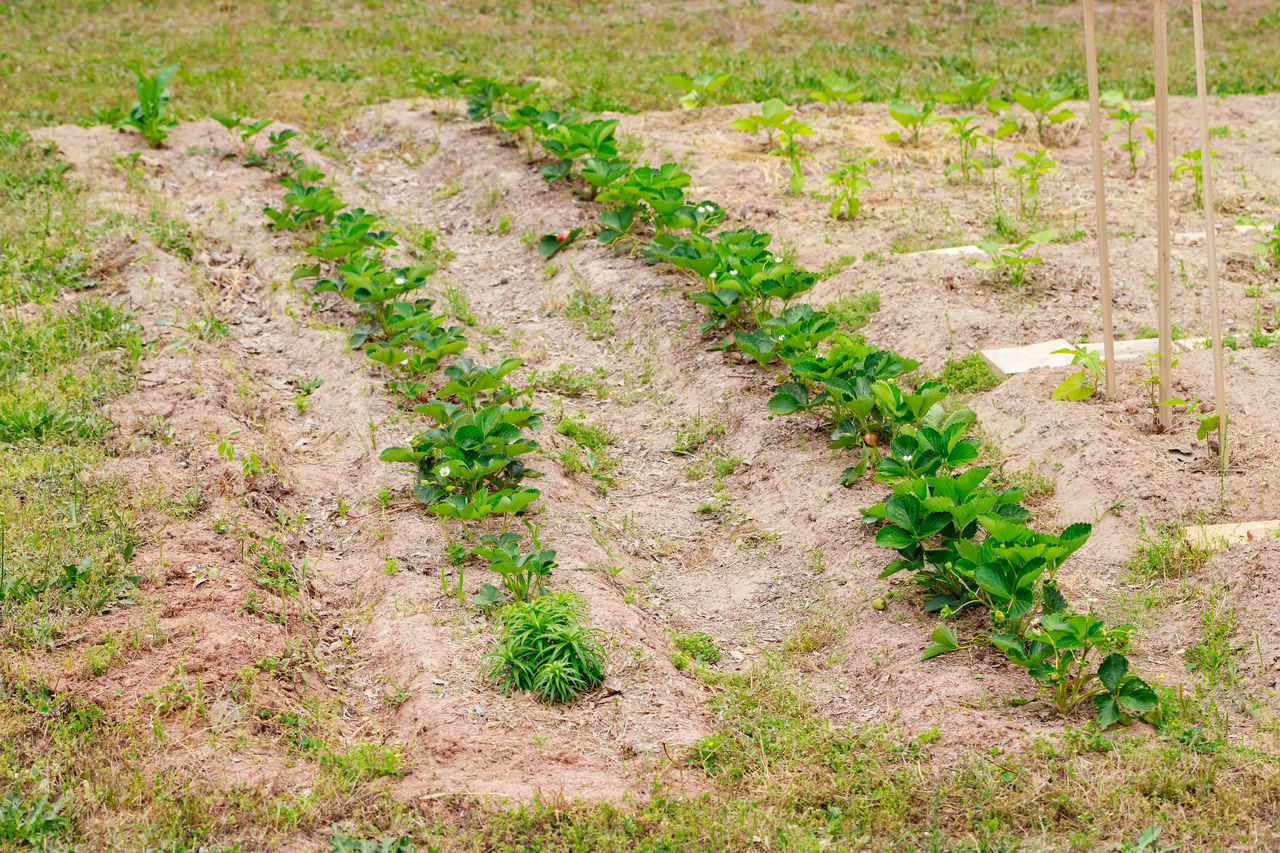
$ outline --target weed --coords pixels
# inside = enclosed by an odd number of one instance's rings
[[[581,396],[590,391],[602,398],[608,395],[608,386],[605,381],[608,374],[604,368],[579,368],[572,364],[563,362],[553,371],[537,371],[530,378],[530,385],[535,388],[569,397]]]
[[[612,319],[613,313],[612,296],[605,294],[593,294],[582,285],[569,294],[564,311],[566,317],[578,320],[590,340],[599,340],[613,333]]]
[[[692,659],[709,664],[718,662],[722,657],[722,652],[710,636],[702,632],[692,632],[688,634],[676,635],[672,642],[675,647]]]
[[[948,358],[936,379],[955,393],[962,394],[980,393],[996,388],[1004,379],[994,372],[981,354],[974,352],[956,359]]]
[[[870,187],[870,182],[867,176],[870,166],[877,162],[875,157],[861,156],[840,165],[835,169],[827,174],[827,182],[831,190],[831,204],[829,208],[830,215],[836,219],[856,219],[861,209],[861,193]]]
[[[1127,567],[1142,579],[1185,577],[1205,565],[1212,556],[1212,550],[1198,547],[1187,540],[1182,527],[1175,525],[1157,524],[1153,532],[1148,532],[1144,520],[1140,524],[1141,535],[1137,547],[1138,554]]]
[[[168,105],[170,98],[169,84],[178,71],[179,65],[173,64],[163,68],[153,75],[147,75],[136,65],[128,66],[135,76],[135,87],[138,100],[134,104],[129,113],[117,122],[117,127],[128,127],[138,131],[152,148],[161,148],[167,138],[169,129],[178,123],[168,114]]]
[[[881,302],[879,293],[871,291],[852,295],[841,294],[833,301],[824,306],[824,310],[842,332],[853,333],[867,325],[873,315],[880,310]]]
[[[506,693],[528,689],[539,699],[552,705],[570,701],[603,682],[606,657],[597,632],[585,626],[585,606],[581,599],[570,593],[551,593],[524,604],[514,604],[503,611],[501,633],[497,649],[491,653],[485,675]]]
[[[687,421],[676,425],[673,449],[682,452],[691,452],[696,450],[709,440],[711,436],[724,434],[725,430],[724,423],[703,415],[699,412]]]

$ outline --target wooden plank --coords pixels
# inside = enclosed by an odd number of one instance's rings
[[[1210,550],[1220,550],[1239,543],[1269,536],[1276,536],[1280,531],[1280,520],[1269,520],[1196,526],[1184,528],[1184,538],[1188,544],[1198,548]]]

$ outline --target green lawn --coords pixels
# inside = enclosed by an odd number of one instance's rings
[[[628,2],[508,2],[504,0],[457,0],[447,3],[328,0],[324,2],[96,2],[21,2],[8,5],[9,24],[0,35],[0,91],[9,121],[25,126],[93,121],[97,110],[128,106],[131,96],[129,62],[149,67],[182,62],[174,106],[182,114],[237,110],[320,127],[335,124],[359,105],[414,92],[407,81],[431,70],[461,70],[509,77],[540,76],[553,100],[588,110],[674,108],[676,93],[660,80],[665,72],[716,69],[732,72],[735,80],[715,95],[722,102],[801,97],[814,79],[832,71],[855,76],[870,99],[923,98],[947,85],[952,74],[995,73],[1010,86],[1050,86],[1082,92],[1085,80],[1077,3],[920,2]],[[1268,91],[1279,87],[1280,59],[1273,37],[1280,15],[1267,0],[1206,3],[1210,88],[1223,93]],[[1150,20],[1146,5],[1133,15],[1106,11],[1100,19],[1103,84],[1140,98],[1150,92]],[[1189,4],[1179,4],[1170,28],[1174,90],[1193,91]]]

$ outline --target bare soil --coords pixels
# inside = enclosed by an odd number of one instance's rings
[[[383,393],[376,365],[346,347],[341,310],[286,283],[302,255],[295,235],[268,232],[261,211],[283,192],[265,172],[239,166],[231,138],[210,119],[180,126],[165,151],[143,151],[134,137],[99,128],[58,127],[47,130],[105,213],[159,203],[199,235],[193,262],[161,252],[137,253],[116,296],[135,310],[154,346],[136,390],[113,406],[115,458],[100,474],[126,477],[138,493],[176,498],[198,486],[210,502],[189,519],[153,511],[150,543],[136,555],[150,603],[97,617],[57,655],[31,652],[29,664],[121,716],[177,683],[221,710],[209,720],[170,722],[167,757],[219,780],[306,787],[309,769],[253,710],[299,710],[311,696],[339,703],[345,737],[405,745],[408,773],[395,784],[403,799],[459,792],[523,799],[539,791],[613,800],[646,793],[656,777],[694,792],[708,784],[678,767],[688,746],[717,728],[710,687],[669,660],[672,632],[705,631],[727,652],[717,669],[744,672],[765,655],[791,655],[797,680],[831,721],[942,732],[929,748],[940,767],[981,747],[1015,748],[1065,725],[1037,704],[1013,709],[1003,701],[1034,689],[987,650],[918,661],[930,626],[909,583],[876,579],[887,557],[859,522],[859,510],[884,496],[882,484],[834,485],[845,464],[808,423],[769,416],[770,374],[707,349],[685,278],[583,240],[546,264],[523,238],[594,221],[593,207],[542,181],[513,147],[424,101],[371,106],[339,142],[342,160],[320,155],[348,201],[378,210],[407,230],[434,228],[453,257],[436,278],[464,292],[476,317],[469,354],[481,360],[518,355],[526,373],[570,364],[606,370],[607,394],[566,399],[540,391],[538,405],[609,425],[622,463],[606,493],[551,458],[568,439],[543,432],[542,535],[560,554],[554,587],[579,591],[611,645],[607,688],[557,709],[494,691],[478,677],[492,634],[484,616],[441,591],[448,535],[407,497],[408,477],[377,456],[423,426]],[[1227,364],[1233,464],[1220,477],[1185,417],[1167,435],[1154,432],[1139,362],[1123,362],[1120,396],[1081,403],[1049,401],[1066,369],[1024,373],[969,401],[1008,472],[1034,465],[1057,483],[1034,507],[1040,525],[1094,524],[1094,535],[1061,576],[1071,600],[1138,623],[1136,666],[1165,684],[1193,683],[1184,660],[1200,629],[1197,589],[1220,583],[1255,647],[1237,663],[1266,714],[1276,714],[1278,545],[1248,542],[1199,568],[1154,611],[1132,604],[1149,585],[1127,569],[1135,544],[1162,524],[1273,518],[1278,511],[1268,485],[1280,479],[1277,348],[1237,350]],[[976,348],[1093,334],[1100,328],[1092,237],[1046,246],[1033,286],[1018,292],[996,285],[960,257],[888,251],[895,239],[921,249],[973,243],[990,233],[991,188],[943,181],[946,144],[935,127],[919,150],[888,147],[877,135],[893,125],[880,107],[852,116],[803,111],[816,126],[810,188],[843,151],[872,148],[885,165],[858,220],[833,222],[823,200],[787,195],[782,163],[727,123],[747,106],[622,117],[648,159],[684,162],[701,196],[724,203],[733,222],[770,231],[812,269],[846,255],[858,259],[818,285],[809,302],[874,289],[884,306],[864,330],[869,341],[921,360],[927,371]],[[1280,96],[1222,98],[1211,106],[1211,122],[1232,130],[1218,139],[1225,310],[1232,328],[1271,327],[1279,287],[1275,272],[1255,270],[1254,238],[1229,227],[1235,212],[1280,216]],[[1149,162],[1134,180],[1116,155],[1108,177],[1118,329],[1130,336],[1154,320],[1155,214]],[[296,565],[305,562],[308,622],[245,606],[259,568],[240,528],[276,538]],[[1078,128],[1058,128],[1057,173],[1045,179],[1041,203],[1053,219],[1093,233],[1088,144]],[[716,499],[711,475],[690,476],[697,456],[673,452],[676,428],[699,414],[724,426],[706,445],[741,461],[728,477],[724,512],[699,512]],[[1208,329],[1202,241],[1177,244],[1174,322],[1192,334]],[[100,637],[151,625],[164,642],[129,649],[105,674],[85,678],[80,653]],[[596,341],[562,309],[575,290],[612,299],[612,332]],[[1177,393],[1212,400],[1209,354],[1180,357]],[[1174,190],[1176,232],[1204,231],[1183,180]],[[1175,104],[1175,151],[1193,147],[1192,103]],[[115,157],[138,151],[146,186],[132,189]],[[203,340],[187,326],[207,316],[224,320],[228,334]],[[302,377],[324,378],[305,412],[292,403]],[[236,692],[246,666],[268,672],[248,701]],[[235,432],[236,464],[218,458],[215,437]],[[261,474],[242,474],[238,459],[252,449],[267,461]],[[260,734],[247,752],[207,732]],[[1028,137],[996,144],[1000,156],[1040,147]],[[1274,736],[1243,726],[1240,737],[1275,750]],[[491,577],[469,566],[463,582],[469,596]],[[869,603],[890,588],[899,593],[881,613]]]

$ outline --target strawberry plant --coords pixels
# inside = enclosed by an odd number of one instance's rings
[[[1020,206],[1025,217],[1033,218],[1038,211],[1040,183],[1042,177],[1055,170],[1057,165],[1046,149],[1042,149],[1034,155],[1018,151],[1014,156],[1021,164],[1009,170],[1016,180],[1019,190]]]
[[[1053,90],[1043,90],[1039,92],[1031,92],[1024,90],[1015,90],[1011,96],[1012,100],[1029,112],[1036,121],[1038,136],[1041,142],[1045,142],[1045,122],[1056,124],[1067,121],[1076,116],[1070,109],[1060,106],[1070,98],[1072,93]]]
[[[958,144],[958,158],[949,161],[944,172],[948,177],[957,171],[961,173],[964,182],[968,182],[972,175],[982,176],[983,168],[981,158],[974,156],[979,145],[990,140],[981,130],[975,116],[946,117],[942,121],[949,125],[948,135],[956,137]]]
[[[301,266],[293,273],[292,280],[307,278],[319,278],[325,270],[333,273],[340,261],[369,250],[376,252],[397,245],[392,232],[380,229],[382,221],[378,215],[366,212],[363,208],[354,208],[337,214],[327,228],[316,239],[315,243],[302,248],[304,252],[320,260],[321,264],[310,266]]]
[[[691,76],[678,73],[663,75],[662,80],[681,91],[680,104],[684,110],[697,109],[700,116],[702,108],[706,105],[709,96],[732,80],[732,75],[728,73],[707,71]]]
[[[539,83],[535,81],[520,84],[503,82],[484,77],[470,77],[461,73],[447,74],[437,72],[411,82],[410,84],[436,97],[462,96],[467,99],[467,118],[474,122],[492,122],[498,108],[503,101],[519,102],[527,99],[537,88]]]
[[[116,128],[128,127],[138,131],[152,149],[162,147],[167,138],[169,129],[177,125],[177,121],[168,114],[168,105],[170,98],[169,84],[180,67],[176,63],[160,69],[155,75],[146,75],[137,64],[127,66],[135,75],[135,90],[138,98],[127,115],[117,121]]]
[[[779,316],[766,319],[756,330],[748,331],[739,330],[733,332],[734,343],[744,353],[761,365],[768,365],[780,357],[784,360],[797,359],[816,350],[819,343],[832,335],[836,329],[836,324],[828,315],[805,304],[787,306]]]
[[[889,115],[910,134],[910,145],[919,147],[921,131],[935,124],[940,119],[934,111],[935,101],[929,100],[919,106],[903,102],[893,102],[888,106]],[[908,142],[897,130],[880,135],[886,140],[902,145]]]
[[[1027,239],[1016,245],[1005,245],[990,241],[980,242],[977,247],[988,254],[988,259],[970,261],[980,269],[993,271],[1010,284],[1016,287],[1022,286],[1026,281],[1029,271],[1029,266],[1043,263],[1043,259],[1035,255],[1025,254],[1032,245],[1040,245],[1053,239],[1057,232],[1050,230],[1032,233]]]
[[[835,109],[861,101],[865,96],[865,92],[853,81],[840,75],[830,74],[820,79],[814,88],[809,91],[809,95],[812,99]]]
[[[855,219],[861,210],[861,193],[870,187],[870,181],[867,176],[871,165],[877,162],[876,158],[867,156],[859,156],[848,162],[840,165],[827,174],[827,183],[831,190],[830,216],[835,219]]]
[[[924,477],[901,481],[894,486],[893,494],[883,502],[862,510],[864,519],[873,522],[884,522],[877,532],[876,543],[897,552],[898,558],[888,563],[879,576],[885,578],[904,570],[912,572],[913,580],[933,593],[926,605],[926,610],[956,610],[975,600],[978,588],[969,573],[957,567],[961,556],[960,545],[975,538],[980,530],[979,519],[985,516],[1016,520],[1029,516],[1020,503],[1023,492],[1018,488],[998,492],[984,484],[990,472],[987,467],[974,467],[959,474]]]
[[[272,227],[279,230],[298,229],[308,224],[321,223],[328,225],[339,211],[347,207],[332,187],[318,185],[315,181],[324,178],[322,174],[311,172],[302,179],[284,181],[287,191],[284,196],[285,209],[264,208],[264,213],[271,222]]]
[[[534,162],[533,142],[548,135],[559,125],[573,119],[553,110],[542,110],[527,104],[493,117],[493,123],[512,139],[518,140],[523,148],[528,162]]]
[[[1102,358],[1099,352],[1087,350],[1082,346],[1054,350],[1054,354],[1069,354],[1073,356],[1071,364],[1082,366],[1081,370],[1071,374],[1052,392],[1051,400],[1071,400],[1076,401],[1088,399],[1096,392],[1102,380],[1103,366]]]
[[[493,492],[482,486],[472,495],[450,495],[429,506],[429,511],[440,518],[457,520],[461,525],[463,530],[478,543],[485,537],[506,534],[514,520],[515,515],[525,509],[540,497],[540,491],[530,488],[508,488]],[[496,529],[490,529],[490,518],[498,518]],[[477,521],[482,534],[476,534],[473,530]]]
[[[1130,662],[1120,653],[1109,653],[1094,670],[1096,659],[1108,649],[1125,646],[1134,627],[1125,625],[1108,628],[1102,620],[1087,615],[1066,613],[1046,613],[1040,627],[1030,632],[1025,641],[1015,634],[996,633],[989,639],[1014,664],[1026,668],[1031,676],[1044,684],[1049,691],[1055,708],[1065,716],[1092,699],[1097,724],[1103,728],[1153,711],[1158,703],[1158,697],[1146,682],[1128,672]]]
[[[874,480],[890,480],[934,476],[941,472],[949,473],[976,460],[979,455],[979,441],[965,436],[976,418],[970,410],[958,410],[966,413],[965,417],[952,420],[941,429],[925,425],[917,429],[907,427],[891,441],[888,454],[879,461]]]
[[[582,227],[569,228],[558,232],[544,235],[540,238],[537,247],[540,257],[549,260],[562,250],[572,244],[582,232]]]
[[[503,610],[501,633],[496,650],[489,654],[484,676],[495,683],[505,693],[527,690],[542,701],[552,704],[568,702],[603,682],[606,657],[598,632],[585,627],[585,604],[573,593],[552,593],[523,604],[515,604]]]
[[[515,602],[527,602],[539,597],[557,564],[555,560],[556,551],[541,548],[534,527],[528,525],[531,534],[532,550],[523,552],[521,538],[512,534],[496,538],[475,548],[476,555],[488,561],[490,570],[502,576],[502,587]]]
[[[557,162],[539,169],[545,181],[552,182],[571,175],[573,163],[580,158],[590,158],[610,160],[618,155],[614,135],[618,122],[614,120],[595,120],[578,123],[566,123],[549,126],[540,140],[543,150]]]
[[[527,407],[515,407],[499,404],[483,407],[474,412],[443,402],[438,401],[418,406],[415,411],[437,420],[438,426],[417,436],[409,448],[393,447],[384,451],[380,457],[383,461],[409,463],[415,466],[414,497],[428,507],[449,496],[458,495],[469,497],[481,490],[490,488],[498,492],[515,487],[526,478],[541,476],[538,472],[529,469],[517,458],[538,449],[538,443],[524,437],[524,429],[537,430],[542,424],[541,413]]]
[[[588,200],[594,199],[601,190],[626,177],[631,172],[631,165],[628,161],[611,159],[599,157],[588,157],[583,161],[577,177],[584,181],[589,187],[587,195]]]

